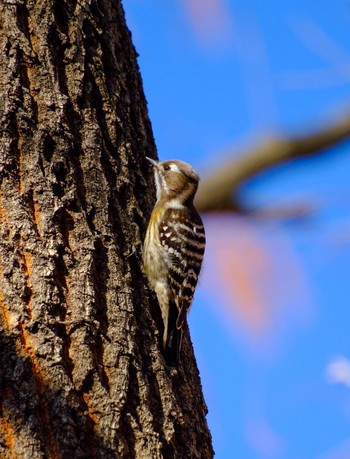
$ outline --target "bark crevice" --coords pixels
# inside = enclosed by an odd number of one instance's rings
[[[206,410],[188,332],[185,341],[185,355],[178,371],[166,368],[160,344],[161,319],[158,305],[141,271],[141,245],[154,198],[153,182],[144,154],[154,154],[155,147],[136,59],[120,3],[103,0],[68,2],[61,0],[15,0],[10,4],[0,4],[0,19],[2,23],[0,73],[0,264],[0,432],[0,456],[6,458],[168,458],[212,458],[211,441],[205,418]]]

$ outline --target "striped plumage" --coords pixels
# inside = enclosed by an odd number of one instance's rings
[[[160,162],[148,159],[154,167],[157,196],[157,200],[151,216],[144,243],[143,258],[144,269],[152,289],[156,292],[162,315],[164,326],[163,345],[169,358],[172,362],[177,361],[181,343],[182,329],[192,302],[200,271],[205,247],[205,234],[203,224],[200,217],[193,204],[193,200],[198,186],[199,177],[189,164],[175,160]]]

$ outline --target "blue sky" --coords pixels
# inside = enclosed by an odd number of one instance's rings
[[[280,166],[246,183],[240,191],[241,200],[251,209],[302,206],[313,209],[305,218],[285,219],[258,219],[253,216],[206,216],[208,248],[202,279],[189,320],[195,350],[209,412],[208,418],[217,459],[344,459],[350,457],[350,371],[349,314],[350,222],[350,163],[349,142],[334,148],[329,154]],[[176,158],[191,162],[203,176],[220,160],[272,133],[301,133],[320,126],[350,111],[350,2],[335,0],[280,2],[249,0],[244,1],[221,0],[124,0],[127,22],[133,36],[159,155],[161,159]]]

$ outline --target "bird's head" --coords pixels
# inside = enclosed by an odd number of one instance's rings
[[[173,201],[176,207],[176,203],[180,205],[192,204],[193,200],[198,187],[199,177],[190,164],[179,160],[156,161],[150,158],[146,158],[153,165],[157,195],[157,201],[164,199]]]

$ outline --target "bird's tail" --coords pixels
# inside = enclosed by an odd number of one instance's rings
[[[175,303],[171,303],[169,308],[168,329],[168,334],[164,350],[164,356],[166,363],[170,366],[177,366],[179,362],[180,353],[182,341],[182,335],[183,333],[182,328],[179,328],[175,325],[177,324],[178,310]]]

